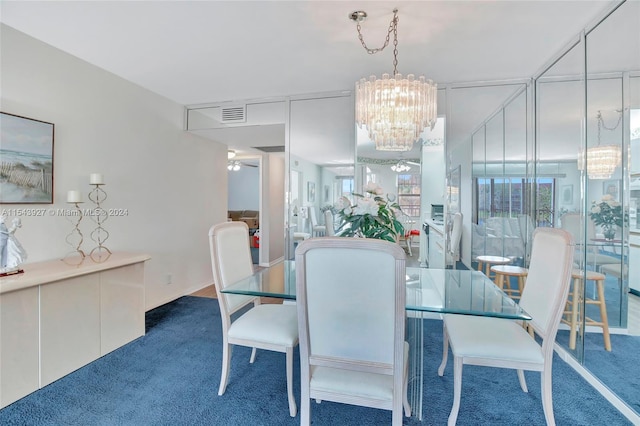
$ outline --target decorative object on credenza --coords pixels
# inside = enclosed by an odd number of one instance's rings
[[[107,199],[107,193],[101,188],[104,184],[103,174],[94,173],[90,175],[90,183],[95,188],[89,193],[88,197],[94,204],[93,214],[89,217],[95,222],[96,226],[90,235],[92,239],[97,245],[90,251],[89,256],[94,262],[99,263],[106,261],[110,257],[112,253],[103,243],[109,238],[109,234],[102,225],[109,217],[108,212],[102,207],[102,203]]]
[[[6,113],[0,111],[0,139],[2,143],[0,147],[0,203],[6,204],[10,203],[29,204],[39,203],[46,204],[53,204],[53,160],[54,124]]]
[[[62,260],[69,265],[80,265],[84,260],[86,256],[81,248],[83,241],[83,235],[79,227],[83,217],[83,213],[79,206],[83,202],[81,192],[77,190],[70,190],[67,194],[67,203],[74,205],[75,209],[69,216],[74,225],[74,227],[70,233],[66,236],[66,242],[74,249],[67,253]]]
[[[8,229],[5,223],[7,217],[3,215],[0,218],[0,277],[17,274],[24,272],[19,266],[27,259],[27,253],[15,236],[15,231],[22,226],[21,219],[17,218],[13,218],[11,227]]]

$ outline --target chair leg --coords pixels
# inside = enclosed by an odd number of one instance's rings
[[[575,278],[573,284],[572,303],[571,310],[570,327],[569,348],[573,350],[576,346],[577,323],[578,317],[578,312],[579,294],[581,285],[581,279]]]
[[[608,351],[611,351],[611,343],[609,330],[608,323],[608,318],[606,308],[604,290],[604,281],[600,280],[596,281],[600,310],[601,319],[605,349]]]
[[[524,371],[520,369],[518,369],[517,372],[518,377],[521,388],[524,391],[522,392],[528,393],[528,390],[525,377],[524,375]]]
[[[301,385],[302,386],[301,393],[300,421],[300,426],[310,426],[310,398],[308,386],[308,380],[306,385],[303,379]]]
[[[405,365],[404,371],[403,390],[403,402],[405,414],[406,417],[411,417],[411,408],[410,404],[408,400],[408,361]]]
[[[448,426],[455,426],[456,423],[460,405],[461,393],[462,371],[463,367],[463,359],[454,355],[454,395],[453,404],[448,420]]]
[[[443,321],[443,357],[440,365],[438,369],[438,374],[439,376],[443,376],[447,363],[448,359],[448,336],[446,328]]]
[[[552,381],[551,366],[550,364],[545,367],[545,370],[541,372],[541,386],[543,409],[545,416],[547,426],[555,426],[555,422],[553,410],[552,391]]]
[[[254,348],[252,348],[252,351],[250,359],[250,363],[253,364],[255,360],[257,350],[254,346]]]
[[[295,417],[297,412],[297,408],[295,400],[293,393],[293,347],[290,348],[286,348],[286,369],[287,387],[289,406],[290,416]]]
[[[228,380],[230,365],[230,361],[232,349],[232,345],[228,344],[225,339],[223,343],[222,363],[222,367],[220,384],[218,392],[218,395],[222,395],[225,393]]]

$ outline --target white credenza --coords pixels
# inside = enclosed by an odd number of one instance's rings
[[[0,409],[5,406],[58,379],[127,343],[145,334],[144,262],[150,259],[149,255],[129,253],[114,253],[104,263],[95,263],[87,257],[81,266],[70,266],[59,260],[22,265],[25,273],[0,279]]]

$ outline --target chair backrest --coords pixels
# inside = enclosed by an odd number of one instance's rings
[[[336,368],[391,374],[402,383],[405,319],[406,281],[405,253],[397,244],[375,239],[330,237],[307,239],[296,248],[296,283],[300,346],[301,372],[308,374],[310,366],[319,365]]]
[[[463,217],[462,213],[458,212],[453,215],[451,220],[450,237],[448,249],[449,256],[453,262],[459,260],[460,244],[462,234],[463,222]]]
[[[213,276],[217,295],[223,320],[223,325],[230,325],[225,323],[224,319],[229,317],[235,311],[256,300],[253,296],[234,295],[222,293],[222,289],[229,285],[253,274],[253,266],[250,252],[248,227],[246,223],[234,221],[221,223],[211,227],[209,231],[209,239]]]
[[[312,226],[316,226],[318,225],[318,221],[316,216],[315,207],[313,206],[308,206],[310,220]]]
[[[328,236],[334,236],[335,234],[333,213],[329,210],[325,210],[324,212],[325,228],[326,226],[325,235]]]
[[[566,213],[561,218],[561,228],[566,230],[573,236],[575,244],[583,244],[585,239],[583,227],[584,225],[585,216],[577,213]],[[593,221],[589,218],[587,218],[587,233],[586,238],[588,239],[595,238],[596,234],[595,225]]]
[[[543,348],[552,352],[553,344],[566,303],[573,267],[574,245],[572,236],[567,230],[550,228],[536,228],[533,235],[532,252],[525,286],[519,303],[522,308],[532,316],[530,323],[538,335],[544,339]]]

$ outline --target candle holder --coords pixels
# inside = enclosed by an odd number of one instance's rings
[[[75,206],[75,211],[71,214],[69,216],[76,219],[72,230],[66,237],[66,242],[75,250],[68,252],[62,260],[67,264],[76,266],[82,264],[86,256],[81,248],[83,241],[83,235],[79,227],[83,217],[83,213],[79,206],[80,202],[68,202]]]
[[[104,244],[110,235],[102,225],[109,217],[108,212],[102,208],[102,204],[107,198],[106,192],[100,187],[105,184],[99,183],[93,183],[94,189],[89,193],[88,198],[96,205],[90,218],[95,222],[96,226],[95,229],[90,233],[92,239],[97,245],[91,251],[89,255],[94,262],[99,263],[106,261],[110,257],[112,253]]]

